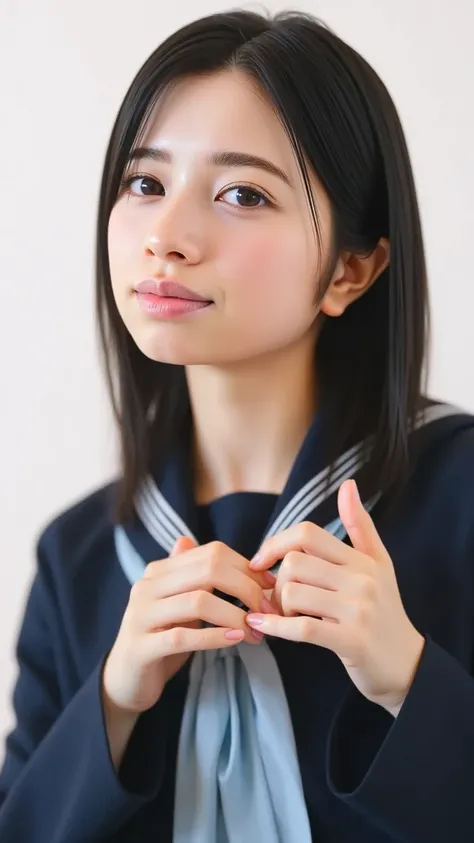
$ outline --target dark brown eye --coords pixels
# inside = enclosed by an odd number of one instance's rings
[[[245,187],[239,187],[236,192],[236,197],[240,205],[253,207],[259,205],[263,197],[257,192],[249,188]]]
[[[149,176],[144,176],[136,175],[125,180],[125,188],[132,194],[138,196],[159,196],[164,195],[164,188],[160,181]]]
[[[269,203],[265,196],[258,191],[250,187],[244,185],[240,185],[229,189],[222,194],[222,198],[231,205],[246,208],[263,207]]]

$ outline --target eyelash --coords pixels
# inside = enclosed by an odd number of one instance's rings
[[[230,207],[236,207],[242,210],[255,210],[256,208],[273,207],[274,203],[270,200],[268,196],[259,189],[248,183],[240,182],[229,186],[219,194],[218,198],[233,190],[241,188],[246,188],[264,201],[264,205],[249,207],[235,205]],[[123,177],[120,184],[119,195],[129,192],[132,184],[136,181],[142,179],[147,179],[158,184],[162,184],[159,179],[145,173],[135,173],[135,174]],[[141,197],[146,199],[146,196]]]
[[[156,183],[160,183],[159,180],[145,173],[135,173],[129,176],[125,176],[121,179],[119,192],[122,193],[128,191],[133,183],[134,182],[141,179],[148,179]]]

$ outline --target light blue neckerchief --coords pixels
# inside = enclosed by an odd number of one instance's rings
[[[243,643],[232,648],[194,653],[191,665],[187,695],[182,719],[177,762],[173,843],[240,843],[244,840],[262,839],[267,843],[311,843],[312,839],[303,790],[290,713],[278,666],[268,644],[264,641],[257,647]],[[132,585],[142,577],[145,564],[119,525],[115,530],[115,546],[123,570]],[[341,539],[346,532],[338,519],[327,527]]]
[[[197,652],[192,658],[187,695],[182,719],[177,762],[173,843],[240,843],[244,840],[262,839],[267,843],[311,843],[312,839],[303,791],[290,713],[278,666],[268,644],[264,641],[257,647],[243,643],[229,649]],[[124,572],[132,584],[143,575],[144,563],[121,527],[115,527],[115,546]]]
[[[312,843],[310,826],[305,802],[290,713],[278,666],[266,641],[256,648],[244,643],[229,649],[194,653],[192,661],[178,747],[173,834],[173,843],[240,843],[244,840],[262,839],[267,843]],[[281,512],[265,538],[302,521],[347,478],[354,476],[360,466],[362,450],[360,445],[343,454],[334,467],[331,486],[326,483],[327,469],[307,483]],[[177,538],[191,533],[149,478],[137,505],[137,510],[145,526],[165,551],[170,552]],[[121,566],[131,585],[143,576],[145,564],[121,526],[115,527],[115,547]],[[438,405],[425,411],[420,425],[460,411],[445,405]],[[338,517],[324,528],[342,540],[347,533]],[[377,495],[364,505],[370,511],[381,496]]]

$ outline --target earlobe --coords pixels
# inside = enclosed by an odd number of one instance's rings
[[[385,238],[381,238],[373,251],[368,255],[360,255],[353,253],[343,253],[339,259],[331,281],[321,303],[320,309],[326,316],[333,317],[341,316],[347,307],[367,292],[387,267],[390,259],[390,250],[389,241]]]
[[[345,309],[345,307],[340,299],[338,301],[338,297],[332,295],[331,296],[329,290],[324,297],[321,303],[320,310],[325,316],[329,317],[336,318],[342,315]]]

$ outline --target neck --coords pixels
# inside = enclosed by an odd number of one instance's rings
[[[306,342],[267,357],[230,367],[193,366],[188,368],[187,377],[194,425],[195,481],[196,499],[198,503],[205,503],[229,493],[239,491],[253,491],[280,494],[316,411],[316,390],[314,345]]]

